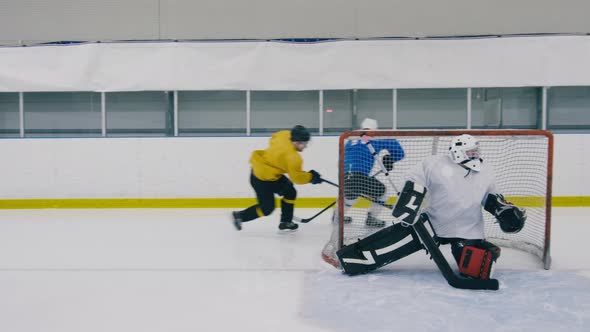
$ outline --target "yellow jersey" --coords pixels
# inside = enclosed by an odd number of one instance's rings
[[[302,170],[303,161],[299,153],[291,140],[291,132],[288,130],[279,131],[272,135],[267,149],[263,150],[255,150],[252,154],[250,161],[254,175],[257,178],[263,181],[275,181],[279,179],[281,175],[286,174],[295,184],[305,184],[310,183],[312,177],[311,173]]]

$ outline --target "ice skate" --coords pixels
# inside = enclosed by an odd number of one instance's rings
[[[280,222],[279,226],[279,230],[282,232],[292,232],[297,230],[299,226],[296,223],[292,222]]]
[[[344,224],[350,224],[352,221],[352,217],[348,216],[345,216],[344,219]],[[332,222],[337,222],[336,218],[336,214],[334,213],[332,216]]]
[[[241,223],[242,225],[242,219],[240,214],[239,211],[233,211],[232,214],[232,219],[234,227],[239,231],[242,229]]]
[[[385,225],[385,221],[376,218],[370,213],[367,214],[367,220],[366,218],[365,224],[370,227],[384,227]]]

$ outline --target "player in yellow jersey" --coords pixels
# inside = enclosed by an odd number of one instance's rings
[[[247,222],[271,214],[275,208],[274,194],[282,195],[281,206],[281,216],[279,229],[289,231],[295,230],[299,227],[293,220],[294,203],[297,195],[293,182],[297,184],[318,184],[322,182],[320,174],[313,170],[307,172],[302,170],[303,161],[299,153],[306,148],[311,136],[309,131],[301,125],[297,125],[290,130],[282,130],[273,134],[267,149],[254,151],[250,159],[252,170],[250,182],[256,193],[258,203],[244,210],[232,212],[233,223],[237,230],[241,230],[243,222]]]

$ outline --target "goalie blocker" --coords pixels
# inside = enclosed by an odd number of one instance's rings
[[[489,279],[492,274],[492,268],[493,264],[499,257],[501,252],[500,248],[489,242],[482,240],[466,240],[460,242],[459,245],[462,248],[460,257],[458,261],[459,270],[463,275],[478,279]]]

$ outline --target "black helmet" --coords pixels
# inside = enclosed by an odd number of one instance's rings
[[[300,125],[297,125],[291,129],[291,141],[296,142],[307,142],[309,141],[311,136],[310,133],[304,126]]]

